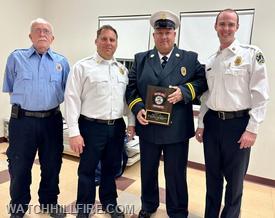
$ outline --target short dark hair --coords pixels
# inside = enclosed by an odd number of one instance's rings
[[[97,31],[97,37],[98,39],[102,31],[103,30],[110,30],[114,32],[116,36],[117,40],[118,39],[118,35],[116,29],[115,29],[110,25],[104,25],[100,27]]]
[[[236,11],[236,10],[228,8],[227,9],[221,10],[216,17],[215,25],[217,25],[218,19],[221,13],[226,12],[231,12],[236,14],[237,18],[237,24],[239,24],[239,16],[237,12]]]

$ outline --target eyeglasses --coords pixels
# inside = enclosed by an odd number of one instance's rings
[[[43,29],[35,28],[37,29],[33,29],[32,32],[36,34],[41,34],[42,33],[46,35],[50,35],[53,33],[49,30],[47,29]]]

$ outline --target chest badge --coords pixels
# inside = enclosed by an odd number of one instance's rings
[[[185,67],[181,67],[181,74],[182,76],[186,76],[187,72],[187,71]]]
[[[62,70],[62,65],[60,63],[56,63],[56,70],[59,72],[63,71]]]
[[[119,70],[120,74],[124,75],[124,71],[120,66]]]
[[[241,56],[237,56],[234,62],[235,66],[239,66],[242,62],[242,57]]]

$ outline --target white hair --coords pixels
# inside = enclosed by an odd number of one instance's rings
[[[34,25],[37,24],[45,24],[49,25],[51,31],[53,34],[53,28],[52,24],[48,22],[48,21],[42,18],[36,18],[35,20],[31,21],[30,26],[30,31],[32,31]]]

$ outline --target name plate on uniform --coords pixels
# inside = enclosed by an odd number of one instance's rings
[[[170,125],[170,121],[171,117],[172,109],[173,104],[169,103],[167,99],[168,99],[168,95],[169,95],[175,91],[173,88],[168,88],[156,86],[152,86],[150,84],[147,88],[146,104],[145,109],[146,107],[146,115],[145,117],[148,122],[153,123],[164,125]]]

